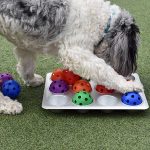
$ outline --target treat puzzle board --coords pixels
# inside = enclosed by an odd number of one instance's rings
[[[51,79],[50,78],[52,74],[53,73],[49,73],[46,75],[46,79],[44,93],[43,97],[42,106],[43,109],[58,110],[70,110],[68,109],[75,110],[145,110],[149,108],[149,106],[145,95],[144,92],[139,93],[142,99],[142,103],[140,105],[134,106],[130,106],[123,103],[122,104],[121,98],[122,94],[115,92],[113,94],[109,95],[102,95],[95,90],[96,84],[92,81],[90,81],[90,83],[92,87],[91,97],[93,98],[93,103],[92,103],[89,105],[83,106],[77,105],[72,102],[72,98],[74,94],[71,87],[69,91],[63,94],[54,94],[49,91],[50,84],[52,83]],[[135,80],[134,82],[141,82],[139,78],[138,74],[134,74]]]

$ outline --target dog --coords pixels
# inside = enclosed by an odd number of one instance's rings
[[[140,31],[133,18],[130,13],[116,5],[111,5],[110,1],[98,0],[24,0],[0,0],[0,34],[8,39],[12,43],[15,45],[14,52],[18,60],[17,71],[27,85],[35,87],[41,85],[45,80],[39,75],[35,73],[35,62],[36,58],[39,53],[58,52],[59,57],[65,68],[73,71],[82,77],[87,79],[91,79],[97,83],[105,86],[109,89],[114,89],[122,93],[133,91],[143,91],[143,84],[133,82],[129,82],[125,79],[136,71],[137,66],[136,62]],[[2,109],[0,106],[0,112],[8,114],[18,114],[23,110],[22,105],[17,101],[10,103],[11,99],[4,97],[1,93],[0,98],[0,105],[4,104]]]

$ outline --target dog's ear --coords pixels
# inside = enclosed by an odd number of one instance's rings
[[[120,74],[124,76],[126,76],[130,75],[134,72],[136,71],[137,67],[136,59],[137,57],[137,51],[139,40],[139,34],[140,32],[138,27],[135,23],[135,21],[133,17],[126,11],[122,11],[118,18],[115,22],[113,26],[110,30],[106,36],[107,41],[110,49],[109,50],[109,62],[112,67]]]

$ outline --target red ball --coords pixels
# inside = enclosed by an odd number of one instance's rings
[[[63,70],[63,76],[65,81],[70,85],[74,85],[76,81],[80,80],[81,78],[79,75],[75,74],[71,71],[67,70]]]
[[[64,79],[63,74],[63,70],[61,69],[56,69],[52,74],[51,76],[51,80],[54,81],[59,80],[63,80]]]
[[[96,91],[102,94],[111,94],[115,91],[112,89],[107,89],[105,86],[101,85],[97,85],[96,87]]]

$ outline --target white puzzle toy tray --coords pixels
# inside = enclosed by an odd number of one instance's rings
[[[139,93],[142,99],[142,104],[135,106],[125,105],[127,104],[122,103],[121,98],[122,95],[118,93],[114,93],[110,95],[100,95],[95,89],[96,84],[92,81],[90,81],[90,83],[92,87],[93,91],[92,89],[91,95],[93,99],[93,103],[89,105],[85,106],[81,106],[77,105],[72,102],[72,98],[74,94],[75,93],[72,93],[70,89],[69,92],[68,92],[64,94],[53,94],[49,91],[49,87],[52,82],[50,79],[52,73],[48,73],[46,76],[46,79],[44,93],[43,97],[42,106],[43,109],[56,110],[145,110],[149,108],[149,106],[144,92]],[[134,74],[135,80],[134,82],[141,82],[139,78],[138,74]]]

